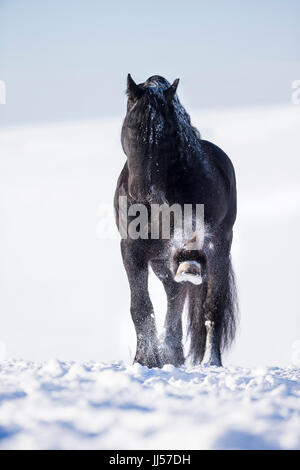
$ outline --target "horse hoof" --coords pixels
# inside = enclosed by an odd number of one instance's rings
[[[190,282],[195,285],[200,285],[202,282],[201,270],[201,266],[198,262],[194,261],[186,261],[180,263],[176,273],[175,278],[174,278],[176,282]]]

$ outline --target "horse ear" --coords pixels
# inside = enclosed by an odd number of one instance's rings
[[[165,95],[168,102],[171,103],[176,92],[179,82],[179,78],[175,79],[172,85],[165,91]]]
[[[127,79],[127,95],[133,98],[139,98],[141,97],[143,93],[143,89],[141,88],[135,83],[130,74],[128,74]]]

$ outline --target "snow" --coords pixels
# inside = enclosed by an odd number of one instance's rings
[[[254,369],[235,367],[220,368],[203,366],[174,368],[170,365],[151,370],[139,365],[126,365],[121,362],[106,363],[88,362],[82,363],[67,361],[50,360],[46,362],[31,362],[23,360],[11,360],[0,363],[0,449],[211,449],[300,449],[300,370],[295,368],[262,367]]]

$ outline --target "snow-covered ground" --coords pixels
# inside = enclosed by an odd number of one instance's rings
[[[274,367],[253,369],[233,367],[226,368],[182,367],[177,369],[170,365],[163,368],[150,370],[137,364],[130,366],[116,362],[108,364],[92,362],[83,363],[51,361],[43,362],[4,361],[0,367],[0,449],[219,449],[300,449],[300,369],[292,368],[282,369]]]
[[[299,348],[291,349],[291,345],[300,338],[299,272],[300,204],[299,176],[300,172],[300,106],[287,105],[262,108],[192,112],[192,121],[200,129],[202,136],[223,148],[235,164],[238,186],[238,217],[234,232],[233,257],[238,283],[241,317],[235,345],[224,360],[225,369],[191,368],[151,370],[131,365],[135,344],[135,335],[129,312],[129,288],[121,260],[118,237],[101,238],[103,207],[111,207],[115,183],[124,161],[120,143],[121,119],[9,127],[0,129],[0,367],[0,446],[7,448],[300,448]],[[159,328],[163,325],[166,302],[161,284],[152,276],[149,281]]]

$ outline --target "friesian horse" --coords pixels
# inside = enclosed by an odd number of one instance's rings
[[[230,255],[236,211],[236,184],[234,168],[228,156],[216,145],[201,138],[197,129],[191,125],[191,119],[177,97],[178,78],[172,85],[164,78],[157,75],[151,77],[143,83],[137,85],[129,74],[127,81],[127,112],[121,132],[121,142],[127,160],[118,179],[114,202],[117,226],[120,232],[120,197],[125,197],[128,204],[128,216],[121,242],[121,251],[131,290],[131,314],[137,336],[137,347],[134,361],[149,367],[161,367],[165,364],[182,365],[185,361],[182,342],[182,312],[186,303],[188,312],[188,332],[190,340],[190,356],[193,364],[205,363],[212,366],[222,366],[221,352],[231,344],[235,333],[237,304],[235,284]],[[172,206],[176,204],[183,208],[185,204],[195,205],[204,204],[204,237],[197,246],[197,230],[192,240],[184,240],[178,245],[172,230],[170,239],[151,237],[151,224],[147,221],[150,235],[141,237],[128,236],[127,227],[134,218],[130,212],[130,207],[143,205],[149,209],[153,203]],[[148,279],[149,265],[162,282],[167,296],[167,310],[163,337],[158,339],[154,313],[148,290]],[[197,248],[189,249],[193,240]],[[174,220],[169,223],[174,227]]]

